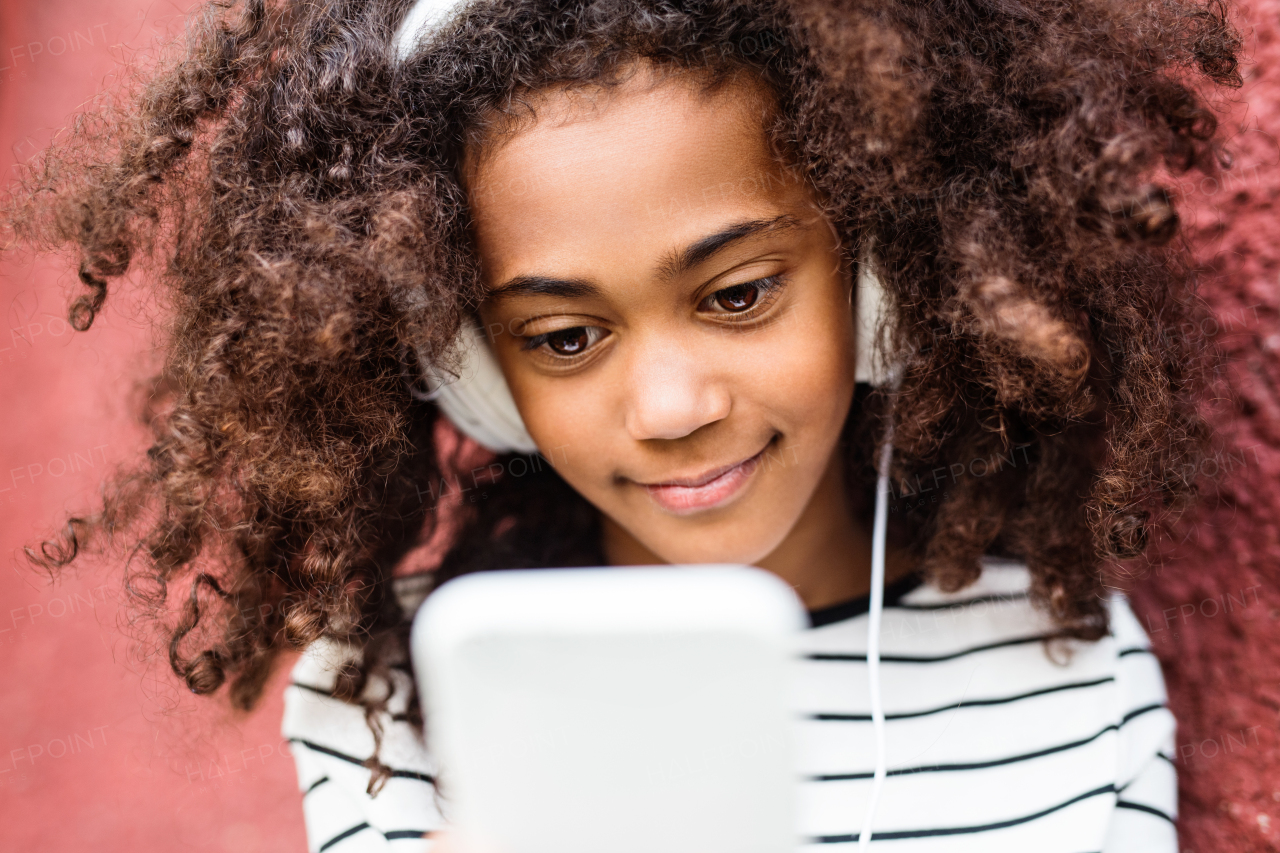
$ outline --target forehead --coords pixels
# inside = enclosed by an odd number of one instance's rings
[[[774,160],[763,128],[769,105],[758,84],[734,81],[708,93],[692,81],[675,77],[659,79],[640,74],[617,88],[592,94],[555,92],[540,96],[533,105],[535,115],[492,141],[468,163],[467,181],[477,243],[489,285],[510,275],[536,273],[592,275],[594,269],[626,262],[636,264],[723,228],[726,222],[767,219],[791,211],[807,197],[798,180]]]

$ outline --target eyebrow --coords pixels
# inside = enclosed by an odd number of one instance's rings
[[[487,298],[494,299],[520,295],[546,295],[569,299],[596,296],[600,293],[599,288],[588,280],[580,279],[562,279],[553,277],[520,275],[508,280],[502,285],[490,291]]]
[[[669,279],[702,263],[733,244],[752,237],[800,227],[800,221],[790,215],[784,214],[771,219],[746,221],[732,225],[717,233],[701,239],[666,258],[659,266],[659,275],[665,279]]]
[[[666,281],[708,260],[731,245],[752,237],[800,227],[800,222],[793,216],[785,214],[771,219],[747,221],[731,225],[717,233],[700,239],[686,247],[667,256],[659,265],[659,276]],[[600,296],[600,288],[587,279],[569,279],[532,275],[520,275],[510,279],[489,293],[489,299],[496,299],[520,295],[545,295],[568,299]]]

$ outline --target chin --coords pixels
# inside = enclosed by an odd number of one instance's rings
[[[674,544],[671,538],[664,539],[663,547],[650,547],[652,551],[668,563],[677,564],[736,564],[753,565],[768,556],[780,542],[743,542],[744,537],[737,537],[730,533],[692,537],[700,540]]]

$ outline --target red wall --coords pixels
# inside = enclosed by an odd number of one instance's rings
[[[119,583],[109,567],[90,568],[51,587],[22,567],[18,552],[69,511],[85,509],[105,471],[136,456],[143,446],[124,392],[153,362],[147,324],[155,309],[131,293],[116,294],[89,335],[72,334],[63,320],[68,295],[79,290],[73,272],[47,258],[0,266],[0,556],[0,823],[4,850],[99,851],[197,850],[248,853],[305,849],[293,764],[279,739],[279,679],[260,711],[239,719],[217,703],[183,694],[160,661],[138,652],[117,605]],[[1227,180],[1184,184],[1192,238],[1208,271],[1204,295],[1218,313],[1217,329],[1230,357],[1227,378],[1234,397],[1223,402],[1216,422],[1232,444],[1217,461],[1223,477],[1203,507],[1181,524],[1164,568],[1134,582],[1133,601],[1163,661],[1179,732],[1183,851],[1280,850],[1280,682],[1280,513],[1280,326],[1278,316],[1280,149],[1272,137],[1280,112],[1280,0],[1260,0],[1246,10],[1254,59],[1229,123],[1237,135],[1237,169]],[[175,31],[190,0],[159,6],[139,0],[5,0],[0,6],[0,165],[6,170],[35,153],[78,107],[108,86],[120,59]]]
[[[0,826],[0,849],[8,851],[99,851],[103,853],[182,850],[251,853],[306,850],[294,764],[279,736],[280,683],[257,713],[239,720],[222,706],[181,691],[160,661],[138,658],[117,605],[120,584],[110,568],[89,569],[52,587],[21,567],[18,550],[70,511],[84,509],[107,469],[135,457],[143,446],[124,392],[151,362],[146,317],[152,307],[127,296],[109,307],[88,335],[73,334],[65,323],[67,296],[79,289],[74,272],[48,258],[37,266],[9,263],[0,270],[0,572]],[[178,28],[188,0],[162,4],[132,0],[3,0],[0,4],[0,162],[7,178],[12,164],[30,157],[86,101],[109,85],[120,61]]]
[[[1225,440],[1222,454],[1206,463],[1205,474],[1218,477],[1199,509],[1182,523],[1165,549],[1172,557],[1161,570],[1137,581],[1131,597],[1164,667],[1172,707],[1178,721],[1182,853],[1280,851],[1280,553],[1280,216],[1280,145],[1274,135],[1280,130],[1280,1],[1257,0],[1244,8],[1251,61],[1244,70],[1245,87],[1234,95],[1226,127],[1234,139],[1235,169],[1219,180],[1188,179],[1182,186],[1189,237],[1205,271],[1203,295],[1217,315],[1211,326],[1227,355],[1224,390],[1215,421]]]

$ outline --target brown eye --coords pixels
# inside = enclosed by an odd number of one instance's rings
[[[723,289],[715,293],[712,298],[718,306],[727,311],[734,312],[741,312],[750,308],[758,301],[760,294],[757,284],[747,283]]]
[[[587,327],[574,327],[548,334],[545,342],[553,351],[560,355],[575,355],[581,353],[590,344],[590,338]]]
[[[545,347],[544,353],[556,357],[571,358],[580,355],[609,334],[607,330],[597,326],[576,326],[527,337],[522,348],[529,351],[540,351]]]

